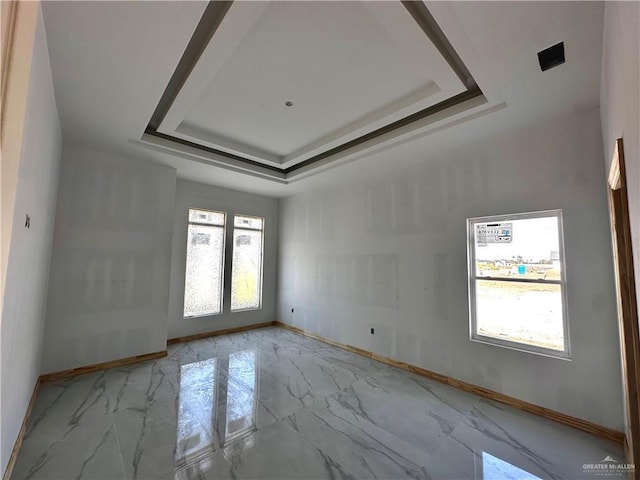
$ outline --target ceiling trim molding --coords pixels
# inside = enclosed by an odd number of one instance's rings
[[[282,170],[287,174],[308,166],[374,139],[447,109],[482,95],[480,89],[476,87],[474,90],[468,90],[445,100],[385,126],[328,150]]]
[[[149,122],[148,128],[157,129],[195,66],[220,25],[234,1],[210,1],[205,9],[201,18],[164,92]]]
[[[193,146],[189,145],[180,144],[174,141],[145,133],[140,140],[130,139],[129,143],[142,148],[177,157],[187,160],[212,166],[221,167],[228,170],[272,181],[283,184],[288,184],[289,182],[284,173],[270,170],[261,164],[257,166],[249,166],[242,160],[238,160],[226,158],[221,158],[217,153],[208,151],[195,144]]]
[[[324,166],[330,158],[348,150],[460,104],[483,95],[475,80],[422,1],[400,1],[423,32],[430,40],[465,87],[465,91],[358,137],[335,146],[288,167],[271,165],[245,156],[204,145],[158,131],[180,91],[208,45],[214,38],[215,33],[234,1],[210,1],[203,14],[176,68],[165,89],[144,133],[145,138],[154,137],[162,140],[163,144],[172,143],[228,159],[233,164],[243,164],[247,169],[265,172],[273,172],[274,176],[287,178],[288,175],[301,169],[309,170],[315,164]],[[225,168],[226,161],[218,164]]]
[[[258,167],[275,172],[286,173],[284,169],[250,159],[228,152],[203,145],[159,132],[149,127],[144,131],[145,135],[156,137],[168,141],[185,146],[198,149],[206,152],[244,163],[249,166]]]
[[[477,84],[470,72],[453,47],[425,5],[422,1],[410,1],[404,0],[401,2],[425,34],[432,42],[467,89],[469,91],[478,89]]]

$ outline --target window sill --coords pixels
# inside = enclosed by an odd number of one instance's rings
[[[248,312],[251,311],[262,310],[262,309],[261,305],[260,307],[251,308],[241,309],[231,310],[230,313]]]
[[[492,346],[508,349],[544,357],[566,361],[572,361],[569,351],[559,351],[513,342],[501,340],[496,338],[477,335],[478,336],[471,336],[470,341]]]
[[[183,316],[184,321],[185,320],[196,319],[200,318],[207,317],[219,316],[223,314],[223,312],[219,312],[215,313],[210,313],[195,315],[187,316]]]

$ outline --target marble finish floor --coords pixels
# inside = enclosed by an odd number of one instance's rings
[[[596,473],[584,471],[583,465],[599,463],[608,456],[623,462],[621,447],[589,435],[276,327],[271,327],[170,346],[168,357],[42,385],[13,473],[13,479],[317,479],[571,479],[596,478]]]

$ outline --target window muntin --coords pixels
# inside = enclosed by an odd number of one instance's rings
[[[222,297],[225,235],[225,213],[219,212],[190,209],[187,239],[187,253],[185,279],[184,312],[184,318],[218,314],[222,312]]]
[[[231,311],[261,308],[263,248],[263,236],[264,218],[236,215],[234,219],[232,272],[231,299]]]
[[[569,345],[561,210],[468,219],[469,284],[470,304],[470,335],[472,340],[563,358],[569,358]]]

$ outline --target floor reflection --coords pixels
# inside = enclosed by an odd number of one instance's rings
[[[224,443],[225,445],[236,439],[256,430],[257,392],[256,350],[244,350],[230,355],[228,371],[229,379],[227,390],[227,404]]]
[[[180,371],[177,435],[176,458],[178,464],[188,464],[211,451],[214,438],[213,434],[217,409],[215,408],[216,402],[219,369],[217,359],[213,358],[203,361],[182,365]]]
[[[208,457],[217,449],[241,438],[256,430],[257,392],[258,381],[257,352],[254,348],[233,353],[228,356],[209,359],[184,365],[180,369],[176,457],[176,478],[180,478],[180,472],[196,469],[200,472],[206,471]]]
[[[483,451],[482,453],[480,469],[480,475],[476,478],[484,480],[541,480],[540,478],[504,460]]]

